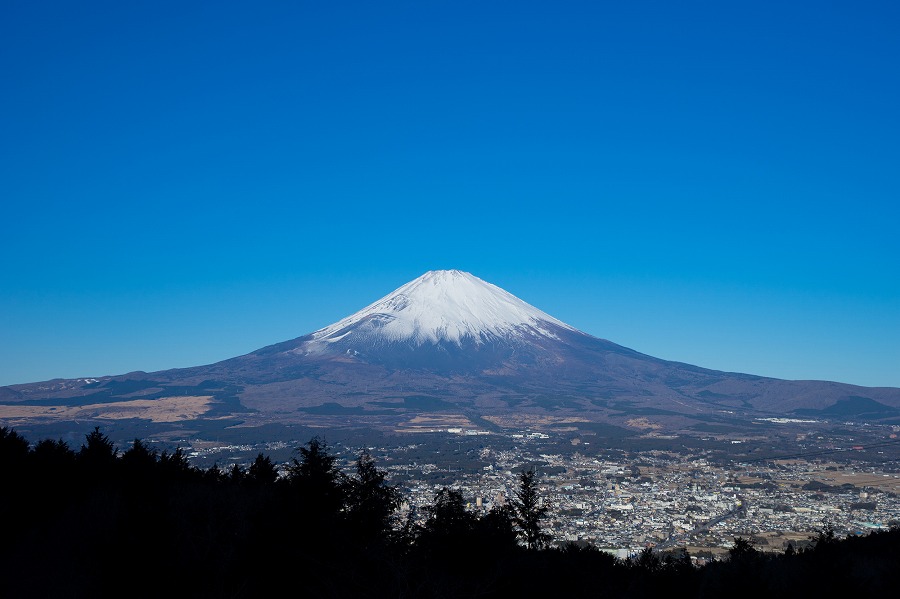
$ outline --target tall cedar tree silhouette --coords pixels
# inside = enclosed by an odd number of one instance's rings
[[[26,460],[29,456],[29,442],[10,427],[0,427],[0,486],[4,489],[0,493],[0,513],[6,515],[6,525],[3,536],[10,539],[10,528],[14,534],[16,529],[24,527],[24,523],[19,511],[28,504],[26,491],[32,488],[28,480],[28,472]],[[0,557],[3,556],[4,545],[10,546],[8,540],[0,544]]]
[[[397,489],[385,482],[386,472],[377,469],[374,459],[365,451],[357,458],[355,475],[346,481],[347,511],[352,530],[365,542],[380,540],[387,540],[393,528],[395,513],[400,504],[401,497]]]
[[[335,464],[336,457],[329,454],[327,444],[315,437],[304,446],[299,447],[300,460],[293,458],[287,469],[288,483],[298,493],[301,504],[308,509],[312,517],[327,518],[335,518],[344,507],[345,499],[342,474]]]
[[[417,539],[417,545],[422,548],[428,553],[445,554],[464,554],[464,549],[472,539],[477,521],[477,517],[466,509],[463,497],[460,491],[444,487],[436,495],[433,504],[422,509],[429,515]]]
[[[135,439],[132,446],[122,454],[120,460],[123,467],[128,470],[146,471],[154,467],[158,461],[158,453],[156,449],[150,447],[139,439]]]
[[[634,568],[638,568],[649,574],[653,574],[657,573],[663,569],[664,564],[658,553],[652,547],[647,546],[636,555],[628,560],[628,565]]]
[[[528,549],[540,549],[545,547],[549,541],[550,536],[541,530],[541,523],[545,518],[549,508],[542,504],[538,494],[534,470],[523,471],[519,474],[519,488],[511,502],[514,512],[514,520]]]
[[[32,470],[40,476],[49,476],[54,479],[61,475],[71,476],[77,454],[61,439],[54,441],[47,438],[37,443],[31,453]]]
[[[739,536],[734,538],[734,544],[729,550],[729,559],[734,562],[742,562],[751,561],[757,557],[758,553],[751,540]]]
[[[251,484],[259,486],[266,486],[274,484],[278,477],[278,472],[276,467],[268,456],[259,453],[252,464],[249,467],[247,471],[247,479]]]
[[[182,448],[179,447],[173,452],[164,451],[159,457],[159,466],[165,477],[170,480],[178,480],[183,481],[188,480],[198,473],[197,469],[191,465]]]
[[[490,511],[479,518],[477,523],[478,541],[481,550],[496,556],[518,551],[519,547],[513,509],[509,506],[494,506]]]
[[[99,427],[95,427],[93,431],[86,435],[85,441],[77,455],[77,461],[81,466],[84,473],[88,476],[89,480],[97,481],[109,479],[117,464],[117,450],[111,440],[100,431]]]
[[[29,444],[27,440],[16,432],[13,428],[5,427],[0,427],[0,466],[5,472],[12,468],[17,468],[24,464],[25,459],[29,452]]]
[[[226,476],[229,481],[234,484],[241,484],[246,480],[247,474],[243,467],[238,464],[234,464],[227,472]]]

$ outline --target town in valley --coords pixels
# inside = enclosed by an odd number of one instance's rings
[[[749,539],[758,550],[776,552],[802,548],[825,529],[838,536],[857,535],[900,525],[900,468],[897,464],[899,426],[850,422],[832,423],[795,419],[759,420],[760,431],[702,436],[652,434],[614,440],[571,427],[493,431],[462,427],[436,428],[380,437],[374,442],[357,433],[330,429],[318,431],[349,472],[359,452],[368,451],[406,497],[399,517],[419,514],[444,486],[462,491],[470,510],[482,513],[506,502],[516,490],[520,471],[536,469],[543,502],[551,508],[545,526],[555,543],[589,543],[624,558],[650,546],[658,550],[686,549],[696,562],[725,556],[737,537]],[[247,463],[260,452],[286,463],[302,440],[252,443],[227,443],[181,439],[196,464],[226,468]]]

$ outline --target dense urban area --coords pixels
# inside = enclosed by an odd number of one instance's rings
[[[367,450],[404,494],[401,516],[421,514],[444,486],[462,491],[470,510],[485,514],[495,505],[504,505],[515,492],[520,471],[536,469],[543,502],[550,508],[545,527],[556,543],[587,542],[622,558],[632,556],[647,546],[661,550],[683,546],[698,563],[726,555],[737,537],[750,539],[758,550],[782,552],[788,548],[802,549],[826,526],[841,536],[862,534],[900,524],[900,472],[896,456],[900,427],[845,424],[839,430],[810,421],[767,422],[791,428],[779,437],[794,439],[790,445],[775,444],[766,455],[757,435],[691,439],[695,443],[679,444],[676,437],[658,438],[648,447],[622,440],[614,444],[585,440],[592,437],[533,430],[500,433],[454,427],[386,439],[381,445],[362,446],[340,441],[331,446],[348,471],[361,450]],[[235,464],[259,451],[284,457],[292,448],[288,442],[258,445],[219,445],[199,442],[187,454],[199,463]]]

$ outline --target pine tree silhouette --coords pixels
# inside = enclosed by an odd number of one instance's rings
[[[522,537],[528,549],[540,549],[546,546],[550,538],[540,527],[549,510],[546,505],[542,505],[538,492],[534,470],[523,471],[519,474],[519,488],[511,502],[514,512],[514,520],[519,528]]]
[[[345,484],[347,497],[347,512],[350,523],[350,529],[365,542],[376,540],[386,540],[392,531],[395,513],[400,504],[400,495],[396,488],[385,482],[386,472],[377,469],[374,459],[366,451],[357,458],[355,476],[348,479]]]
[[[327,444],[316,437],[297,449],[301,459],[293,458],[287,469],[287,483],[295,492],[303,507],[315,518],[334,519],[344,507],[345,501],[343,475],[337,467],[335,456],[329,454]]]
[[[276,467],[268,456],[259,453],[252,464],[249,467],[247,473],[247,479],[252,485],[263,486],[274,484],[278,477],[278,472]]]

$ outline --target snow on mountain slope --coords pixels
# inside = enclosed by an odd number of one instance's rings
[[[253,352],[208,365],[150,373],[139,372],[96,380],[56,381],[0,388],[0,403],[12,405],[34,400],[42,405],[51,397],[63,405],[82,406],[92,394],[98,394],[97,404],[116,405],[110,398],[141,401],[186,396],[213,397],[212,408],[203,418],[229,423],[251,421],[253,426],[278,423],[305,424],[321,416],[326,427],[356,419],[395,431],[416,420],[413,415],[434,412],[455,413],[466,418],[526,414],[627,425],[635,415],[666,419],[675,430],[720,423],[731,428],[737,418],[803,414],[863,418],[893,423],[900,412],[900,389],[873,389],[820,381],[783,381],[745,374],[721,372],[656,358],[576,330],[503,290],[465,272],[430,271],[355,314],[311,334],[270,345]]]
[[[576,330],[505,291],[468,273],[457,270],[440,270],[428,272],[351,316],[313,333],[306,344],[305,351],[325,350],[329,344],[340,342],[373,344],[404,342],[417,346],[425,344],[451,343],[459,346],[465,341],[481,344],[494,341],[541,337],[558,339],[554,329]]]

